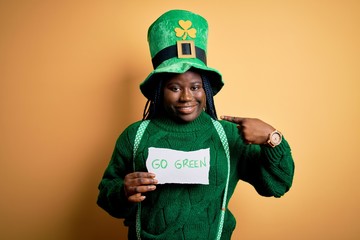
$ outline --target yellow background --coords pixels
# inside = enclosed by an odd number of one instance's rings
[[[145,100],[137,87],[152,69],[146,38],[147,27],[165,11],[175,8],[192,10],[206,17],[210,25],[208,56],[208,65],[221,71],[226,86],[215,98],[218,114],[233,114],[237,116],[260,118],[282,131],[291,145],[296,163],[296,173],[292,190],[281,199],[259,197],[249,184],[240,183],[230,205],[237,219],[237,226],[232,239],[337,239],[360,239],[360,173],[359,141],[360,137],[360,2],[347,0],[308,0],[300,1],[280,0],[274,1],[262,0],[211,1],[207,0],[95,1],[4,1],[0,2],[0,140],[0,239],[9,240],[19,239],[34,240],[125,239],[125,230],[121,221],[111,217],[96,205],[97,186],[108,163],[117,137],[127,125],[141,118]]]

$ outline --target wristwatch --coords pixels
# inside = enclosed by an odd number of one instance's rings
[[[282,134],[278,131],[277,130],[273,131],[273,132],[269,134],[269,138],[267,142],[268,145],[272,147],[276,147],[277,146],[281,143],[282,139]]]

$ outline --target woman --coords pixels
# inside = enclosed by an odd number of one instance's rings
[[[129,228],[128,239],[230,239],[235,226],[235,220],[227,206],[239,179],[252,184],[260,195],[280,197],[288,191],[291,186],[294,172],[294,165],[289,145],[280,133],[270,125],[258,119],[223,116],[223,120],[218,122],[213,97],[223,86],[221,74],[216,70],[206,66],[207,24],[205,19],[191,12],[180,10],[173,10],[164,14],[149,27],[148,37],[154,70],[140,86],[142,92],[148,101],[144,111],[143,121],[136,122],[127,127],[117,141],[112,158],[99,186],[98,205],[115,217],[125,219],[125,223]],[[153,163],[160,161],[158,165]]]

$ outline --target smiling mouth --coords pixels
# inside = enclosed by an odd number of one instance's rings
[[[177,111],[180,113],[185,114],[189,114],[193,112],[194,112],[194,111],[196,107],[195,105],[193,106],[182,106],[176,107]]]

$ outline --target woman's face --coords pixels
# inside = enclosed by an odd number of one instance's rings
[[[179,120],[185,122],[190,122],[196,119],[200,114],[206,106],[206,97],[205,92],[203,88],[202,78],[199,74],[191,71],[188,71],[182,74],[178,74],[165,81],[163,93],[164,93],[164,108],[166,113],[175,120]]]

